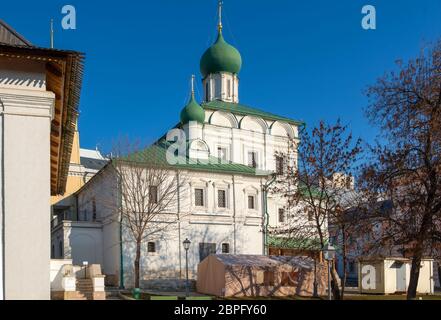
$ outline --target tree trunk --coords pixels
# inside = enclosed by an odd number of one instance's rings
[[[338,283],[338,277],[334,263],[331,269],[332,285],[332,291],[334,299],[335,300],[340,300],[341,298],[340,291]]]
[[[420,245],[418,245],[418,249],[416,250],[412,260],[412,264],[411,268],[410,275],[409,285],[407,293],[407,298],[408,300],[412,300],[416,298],[416,294],[419,277],[422,255],[422,250],[420,249]]]
[[[423,220],[419,232],[419,236],[415,248],[413,252],[412,264],[410,272],[409,286],[407,292],[407,299],[411,300],[416,298],[417,288],[419,277],[420,272],[421,262],[424,252],[424,240],[431,224],[431,217],[430,213],[426,213],[423,218]]]
[[[139,288],[140,286],[140,267],[141,249],[141,241],[137,241],[136,244],[136,252],[134,264],[135,274],[134,286],[135,288]]]

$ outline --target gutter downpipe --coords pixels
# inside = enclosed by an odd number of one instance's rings
[[[0,212],[1,218],[0,223],[1,227],[0,248],[0,300],[6,300],[6,291],[5,284],[6,280],[5,269],[5,255],[6,257],[5,248],[5,221],[6,223],[5,214],[5,176],[4,178],[5,170],[5,156],[4,143],[5,141],[4,136],[5,132],[4,119],[4,106],[2,101],[0,98],[0,105],[2,113],[0,120],[0,128],[1,132],[0,143],[0,188],[1,188],[0,193],[1,204],[0,205]]]
[[[177,201],[178,229],[178,237],[179,265],[179,278],[182,279],[182,261],[181,242],[181,229],[180,210],[180,178],[179,171],[176,172],[177,180]]]
[[[233,244],[234,254],[236,254],[236,200],[235,177],[236,176],[232,175],[233,189]]]
[[[268,244],[268,227],[269,223],[268,202],[268,188],[275,182],[276,178],[276,174],[272,174],[272,178],[270,181],[263,185],[262,190],[263,188],[263,195],[264,208],[263,235],[263,253],[264,255],[268,255],[269,251]]]
[[[124,289],[125,288],[124,279],[124,273],[123,258],[122,231],[122,222],[123,217],[121,212],[120,211],[119,231],[120,251],[120,289]],[[118,200],[120,210],[122,207],[121,188],[121,184],[119,180],[117,180]]]

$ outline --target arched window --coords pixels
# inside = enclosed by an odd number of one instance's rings
[[[206,84],[205,93],[206,91],[206,101],[209,101],[210,94],[209,89],[209,81],[207,81]]]

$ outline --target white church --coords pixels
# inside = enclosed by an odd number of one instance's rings
[[[240,103],[239,75],[243,61],[238,50],[226,42],[222,33],[222,22],[220,16],[217,40],[202,56],[200,64],[204,93],[202,102],[196,102],[193,88],[190,100],[181,112],[179,124],[161,139],[173,136],[177,129],[185,133],[185,163],[169,164],[170,175],[178,174],[183,183],[177,193],[177,204],[166,213],[177,217],[172,228],[165,230],[158,236],[146,239],[141,250],[141,282],[159,278],[185,278],[186,262],[182,243],[185,238],[191,241],[188,253],[190,277],[196,277],[197,265],[211,253],[256,254],[267,254],[268,244],[268,229],[286,223],[285,201],[276,195],[266,192],[274,176],[283,169],[283,160],[276,157],[276,151],[287,152],[289,140],[297,139],[302,122],[280,116],[245,105]],[[55,257],[72,259],[74,264],[81,265],[83,261],[93,264],[100,264],[108,284],[129,288],[133,286],[134,243],[109,209],[109,204],[99,200],[118,188],[118,179],[112,173],[113,169],[111,163],[102,169],[76,193],[78,213],[74,228],[62,231],[63,256]],[[162,139],[145,151],[160,154],[166,164],[166,142]],[[117,206],[118,197],[114,195],[113,200]]]

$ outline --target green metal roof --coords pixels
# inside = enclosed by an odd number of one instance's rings
[[[305,123],[301,121],[291,119],[286,117],[280,116],[255,108],[241,104],[236,103],[232,103],[218,100],[207,102],[202,104],[203,109],[220,110],[230,112],[234,114],[247,115],[260,117],[266,120],[281,121],[296,125],[304,125]]]
[[[220,163],[220,159],[213,157],[209,157],[209,160],[202,160],[192,159],[188,157],[188,151],[186,157],[180,156],[176,157],[178,164],[169,164],[166,157],[167,148],[172,144],[162,141],[161,141],[156,144],[152,145],[144,150],[119,159],[123,161],[129,161],[147,165],[153,165],[167,167],[178,170],[188,170],[209,172],[246,175],[255,176],[266,176],[270,174],[270,172],[259,171],[254,168],[245,165],[232,162],[224,163]]]
[[[299,249],[308,250],[306,249],[315,250],[320,250],[321,248],[320,240],[317,238],[288,238],[272,236],[268,236],[268,245],[274,247],[290,249]]]

